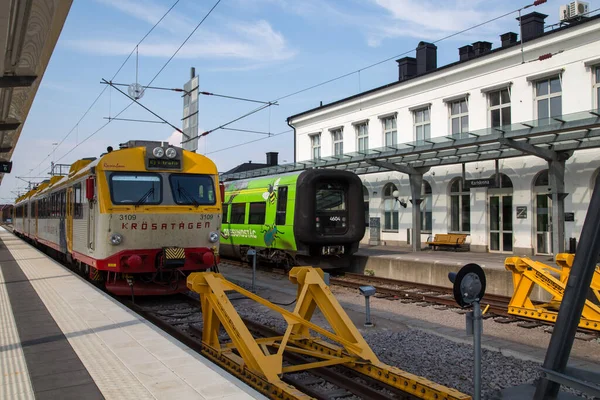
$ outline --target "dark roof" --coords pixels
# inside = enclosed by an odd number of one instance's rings
[[[442,70],[473,61],[473,60],[489,56],[508,49],[520,46],[520,41],[517,41],[516,43],[502,47],[497,48],[480,55],[474,56],[466,60],[451,63],[401,81],[397,81],[356,94],[324,105],[307,110],[291,116],[287,118],[288,123],[295,118],[315,111],[320,110],[354,99],[388,88],[398,86],[410,81]],[[552,30],[548,31],[541,35],[522,42],[525,43],[543,38],[561,31],[593,21],[600,19],[600,14],[588,18],[584,18],[580,20],[573,20],[568,25],[564,25]]]
[[[253,163],[249,162],[247,163],[243,163],[224,173],[225,174],[222,175],[242,172],[269,167],[269,164],[257,163]]]

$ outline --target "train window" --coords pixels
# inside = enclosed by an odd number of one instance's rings
[[[239,203],[237,204],[232,204],[231,207],[231,214],[230,223],[235,224],[245,224],[246,203]]]
[[[266,203],[264,202],[257,202],[253,203],[250,203],[249,218],[249,224],[262,225],[265,223]]]
[[[66,213],[66,192],[64,191],[63,190],[60,194],[60,215],[63,219],[65,217]]]
[[[222,223],[228,223],[228,215],[229,205],[227,204],[223,204],[223,210]]]
[[[134,205],[149,204],[160,204],[162,201],[162,180],[160,175],[152,173],[113,173],[110,177],[110,191],[111,199],[113,204],[130,204]]]
[[[169,178],[170,180],[173,197],[176,203],[182,205],[212,205],[216,204],[216,200],[214,186],[214,182],[212,177],[208,175],[186,174],[171,174]]]
[[[74,185],[74,217],[75,219],[79,219],[83,218],[82,192],[81,183],[77,183],[79,184]]]
[[[316,197],[316,212],[331,211],[341,211],[345,210],[345,190],[341,185],[332,183],[324,183],[317,186]]]
[[[276,216],[276,222],[275,220],[276,225],[285,225],[286,221],[287,200],[288,188],[287,186],[280,186],[278,189],[277,201]]]

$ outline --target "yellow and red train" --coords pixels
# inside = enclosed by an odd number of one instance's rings
[[[187,290],[185,281],[190,272],[212,268],[218,261],[219,240],[221,227],[223,186],[219,184],[217,167],[207,157],[159,142],[131,141],[121,145],[119,151],[110,149],[98,159],[89,158],[80,160],[71,165],[68,176],[55,176],[16,200],[13,213],[14,233],[27,239],[70,264],[91,279],[105,286],[108,291],[117,295],[148,295],[171,294]]]

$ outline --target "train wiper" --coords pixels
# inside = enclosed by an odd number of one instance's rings
[[[146,201],[148,197],[154,193],[154,186],[152,186],[138,201],[135,205],[137,207],[139,206]]]
[[[189,194],[189,193],[185,188],[180,186],[179,181],[177,185],[177,190],[180,195],[184,195],[196,208],[199,207],[200,204],[195,200],[193,196]]]

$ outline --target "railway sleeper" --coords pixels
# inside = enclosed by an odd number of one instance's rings
[[[311,397],[285,382],[284,374],[305,371],[328,371],[334,366],[347,368],[360,376],[374,380],[383,387],[400,391],[416,398],[446,400],[471,399],[468,395],[383,363],[377,357],[333,295],[323,279],[324,274],[321,269],[309,267],[293,267],[289,274],[290,281],[297,285],[297,296],[295,309],[290,312],[228,281],[220,274],[212,272],[193,273],[188,277],[187,285],[190,290],[199,294],[203,317],[202,337],[203,353],[269,397],[283,399],[303,399]],[[267,337],[255,338],[244,321],[234,308],[226,293],[234,291],[280,314],[288,324],[285,333]],[[332,331],[327,330],[311,322],[312,316],[318,308],[327,320]],[[307,361],[292,365],[285,364],[286,354],[304,357]],[[231,341],[223,344],[219,339],[220,328],[225,329]],[[255,381],[264,383],[259,386]]]

